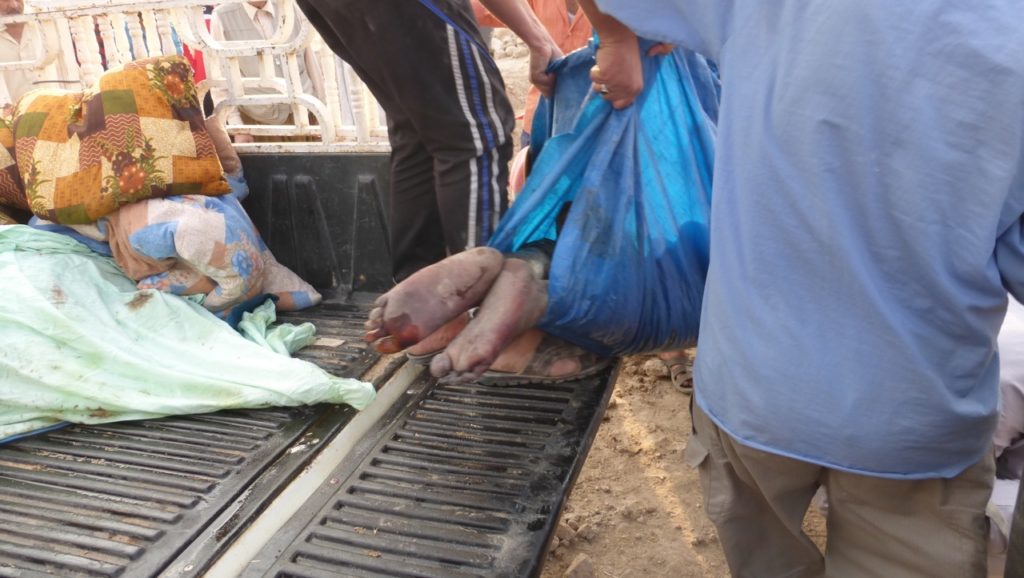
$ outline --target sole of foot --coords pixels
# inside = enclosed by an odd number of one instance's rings
[[[415,273],[379,298],[366,321],[364,339],[382,353],[395,353],[418,343],[450,321],[479,304],[484,298],[501,271],[504,259],[499,251],[481,247],[459,253]]]

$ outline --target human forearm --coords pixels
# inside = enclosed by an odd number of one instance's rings
[[[555,79],[554,75],[548,74],[546,70],[550,62],[562,56],[561,51],[550,35],[524,0],[481,0],[479,1],[530,47],[530,81],[544,94],[550,96],[554,87]]]
[[[554,45],[554,42],[525,0],[479,0],[479,3],[517,35],[532,49],[536,49]]]
[[[606,38],[610,40],[624,40],[630,38],[635,38],[635,34],[631,30],[616,19],[600,11],[593,0],[578,0],[580,7],[587,16],[593,27],[598,33],[603,42]]]
[[[471,0],[471,6],[475,17],[479,26],[483,27],[502,28],[506,27],[505,23],[501,21],[488,11],[480,2],[480,0]]]

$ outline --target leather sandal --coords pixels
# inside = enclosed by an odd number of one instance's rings
[[[685,351],[679,351],[674,355],[667,359],[661,359],[668,370],[671,383],[680,391],[684,393],[692,393],[693,389],[693,362],[691,356]]]
[[[546,384],[559,383],[578,380],[596,374],[609,366],[612,360],[608,358],[602,358],[584,349],[553,336],[545,334],[530,359],[522,370],[515,372],[502,371],[491,369],[484,372],[476,382],[482,385],[505,386],[533,383]],[[578,369],[570,373],[558,375],[549,375],[554,363],[568,358],[575,358],[578,364]]]

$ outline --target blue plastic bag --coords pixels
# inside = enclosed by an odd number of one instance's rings
[[[717,88],[704,60],[679,48],[667,56],[643,57],[645,88],[634,105],[618,112],[592,92],[578,108],[579,95],[574,93],[578,109],[572,130],[545,141],[523,189],[496,231],[490,245],[507,254],[539,239],[557,239],[549,279],[549,306],[539,328],[605,356],[679,348],[695,342],[708,261],[708,225],[714,149],[714,118],[717,114]],[[588,84],[593,52],[591,47],[589,61],[585,54],[571,54],[559,73],[552,110],[537,131],[557,133],[567,114],[558,99]],[[557,222],[567,203],[572,203],[559,230]]]

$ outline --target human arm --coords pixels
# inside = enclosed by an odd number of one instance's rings
[[[530,80],[542,93],[549,96],[554,86],[555,77],[545,71],[551,61],[561,57],[562,52],[536,16],[525,0],[480,0],[481,4],[525,42],[530,49]]]
[[[507,27],[504,23],[487,10],[481,3],[480,0],[471,0],[471,6],[475,17],[479,26],[484,27],[501,28]]]
[[[591,71],[591,78],[594,84],[594,89],[602,93],[606,99],[617,109],[625,108],[631,104],[643,88],[643,77],[637,36],[628,28],[616,19],[598,10],[593,0],[579,0],[580,6],[586,14],[600,38],[600,44],[596,56],[597,64]]]

